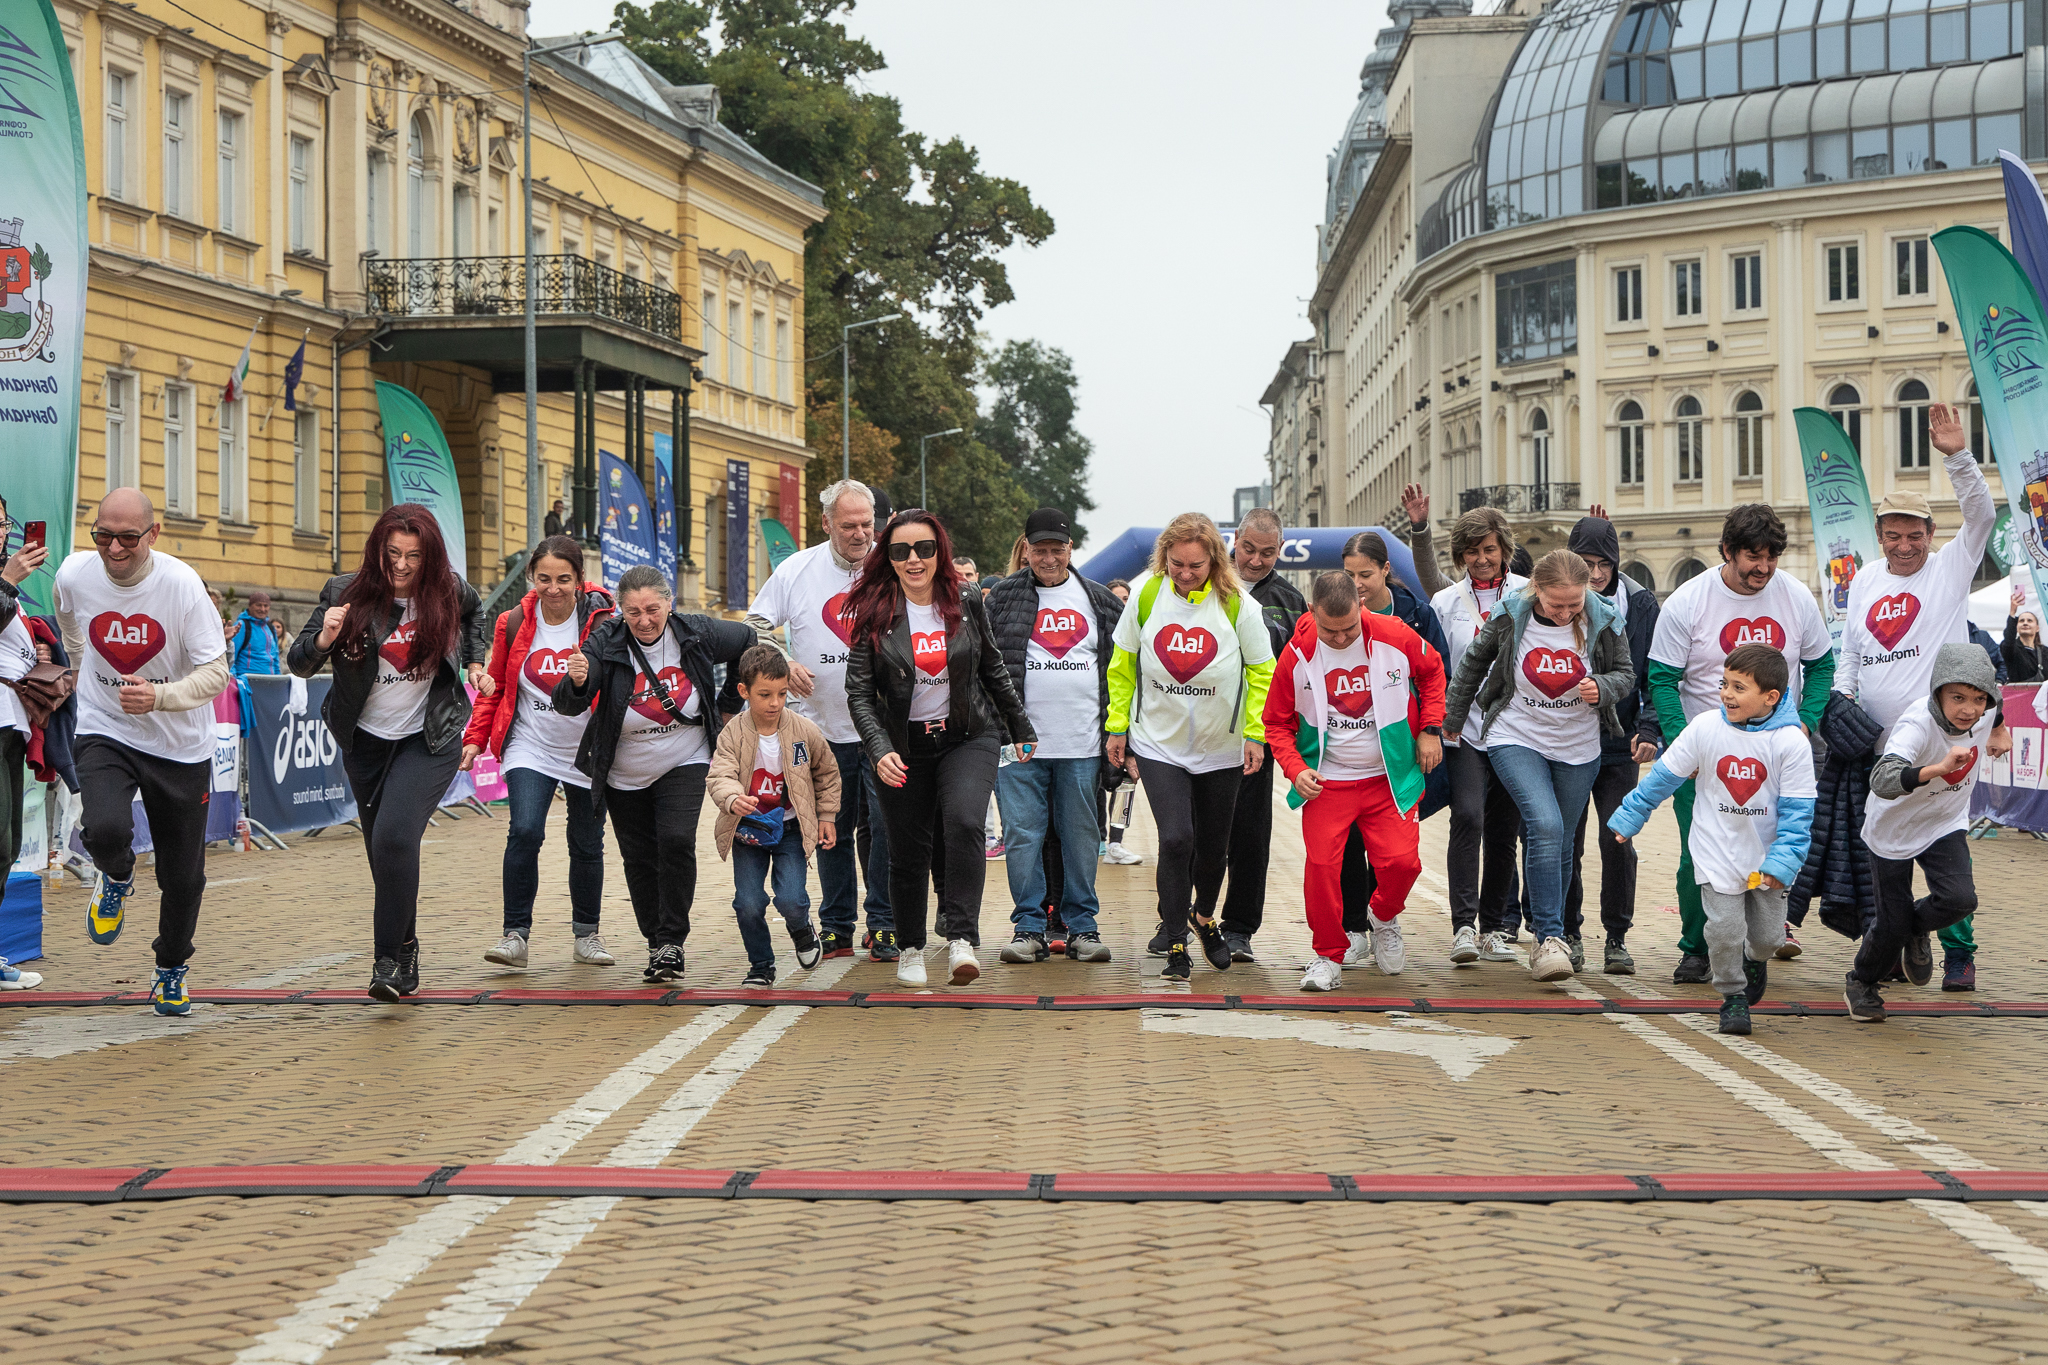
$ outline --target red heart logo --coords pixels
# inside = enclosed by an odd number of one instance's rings
[[[1345,670],[1330,669],[1325,675],[1325,685],[1330,704],[1338,712],[1354,718],[1363,718],[1367,713],[1370,702],[1370,666],[1361,665]]]
[[[159,654],[165,646],[167,636],[161,624],[145,614],[126,616],[109,610],[93,618],[90,625],[91,644],[121,674],[139,674],[142,667]]]
[[[1867,625],[1872,635],[1886,649],[1894,648],[1910,629],[1920,611],[1920,600],[1911,593],[1903,592],[1879,599],[1873,603],[1867,616]]]
[[[533,649],[527,655],[522,671],[527,680],[544,693],[551,692],[557,683],[567,675],[567,664],[570,658],[579,651],[573,648],[557,650]]]
[[[1953,790],[1959,787],[1965,782],[1976,763],[1979,750],[1972,748],[1969,759],[1963,767],[1952,773],[1948,774],[1945,780],[1949,789]]]
[[[783,776],[760,769],[755,769],[747,793],[756,798],[762,810],[785,804],[785,782]]]
[[[1574,688],[1587,674],[1583,660],[1575,651],[1537,647],[1528,651],[1523,660],[1522,669],[1530,683],[1550,698],[1557,698]]]
[[[913,632],[913,651],[917,667],[927,675],[935,677],[944,672],[947,662],[946,632],[942,629],[930,632]]]
[[[1749,800],[1761,787],[1769,776],[1767,767],[1759,758],[1728,755],[1719,760],[1715,773],[1738,806],[1746,806]]]
[[[1062,658],[1089,633],[1088,621],[1081,612],[1071,609],[1043,608],[1039,611],[1031,638],[1055,658]]]
[[[670,716],[644,674],[636,672],[633,691],[629,700],[632,709],[650,719],[663,724],[671,723]],[[691,684],[680,668],[671,666],[657,670],[659,677],[667,689],[679,712],[683,710],[692,694]]]
[[[1773,617],[1733,619],[1723,626],[1719,639],[1720,648],[1724,655],[1743,645],[1759,644],[1782,650],[1786,640],[1785,630]]]
[[[416,633],[417,621],[406,621],[397,628],[380,647],[379,652],[382,658],[396,670],[402,673],[406,671],[412,642]]]
[[[1171,675],[1179,682],[1185,684],[1205,669],[1215,658],[1218,652],[1218,643],[1214,635],[1206,629],[1198,627],[1190,629],[1175,623],[1160,631],[1154,642],[1155,651]]]
[[[847,609],[849,594],[841,591],[824,602],[821,614],[824,625],[837,636],[843,644],[850,644],[853,625],[851,613]]]

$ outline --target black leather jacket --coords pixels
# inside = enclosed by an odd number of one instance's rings
[[[378,650],[398,626],[401,614],[394,609],[378,622],[359,658],[351,659],[339,651],[340,639],[331,650],[322,651],[317,644],[328,608],[338,606],[354,574],[331,577],[322,590],[317,608],[310,613],[286,656],[286,668],[297,677],[310,678],[324,666],[331,664],[333,683],[323,707],[323,719],[344,753],[352,749],[358,719],[377,675]],[[471,704],[464,686],[464,671],[470,663],[483,663],[488,650],[479,594],[465,581],[457,579],[460,596],[460,626],[450,651],[441,661],[432,684],[422,732],[429,751],[438,754],[459,742],[471,716]]]
[[[1020,697],[1025,696],[1027,647],[1038,618],[1039,583],[1028,566],[998,583],[986,596],[984,604],[992,633]],[[1108,667],[1114,651],[1113,636],[1124,607],[1122,601],[1103,586],[1070,569],[1073,578],[1081,584],[1092,607],[1098,634],[1096,650],[1099,688],[1099,707],[1094,723],[1099,732],[1108,708]]]
[[[1007,727],[1008,742],[1036,743],[1036,734],[1024,712],[1021,697],[991,633],[979,588],[967,583],[961,589],[962,627],[947,634],[947,664],[950,688],[945,736],[948,741],[966,741],[995,729],[1000,741]],[[853,646],[848,663],[847,684],[849,711],[871,763],[893,752],[901,757],[907,750],[915,666],[907,614],[899,597],[896,625],[878,647],[861,635]]]

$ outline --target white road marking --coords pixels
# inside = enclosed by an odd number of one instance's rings
[[[427,1315],[425,1322],[390,1347],[385,1358],[411,1362],[459,1360],[441,1352],[480,1345],[523,1303],[620,1201],[614,1196],[563,1199],[549,1203],[485,1266]],[[715,1105],[811,1007],[779,1005],[681,1086],[598,1164],[606,1167],[659,1167]],[[854,964],[849,960],[837,960],[811,972],[804,984],[811,989],[827,989]]]
[[[334,1284],[300,1306],[237,1355],[234,1365],[312,1365],[452,1246],[510,1201],[503,1197],[454,1196],[421,1215],[339,1277]],[[744,1006],[729,1005],[710,1008],[605,1078],[581,1098],[524,1137],[498,1158],[498,1164],[551,1165],[647,1086],[743,1012]]]
[[[1305,1018],[1280,1014],[1144,1009],[1142,1031],[1219,1038],[1286,1040],[1336,1048],[1381,1052],[1423,1058],[1436,1064],[1452,1079],[1459,1082],[1477,1072],[1484,1063],[1509,1051],[1515,1045],[1511,1039],[1469,1032],[1438,1021],[1409,1018],[1393,1027],[1324,1018]]]
[[[275,989],[289,985],[327,967],[342,965],[364,955],[361,951],[344,951],[323,955],[237,984],[231,989]]]

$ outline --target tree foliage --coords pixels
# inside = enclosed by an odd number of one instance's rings
[[[977,427],[978,439],[1005,460],[1032,507],[1055,507],[1067,513],[1077,548],[1086,534],[1079,516],[1097,506],[1087,493],[1086,480],[1093,443],[1076,429],[1076,378],[1068,355],[1032,339],[1006,343],[988,362],[984,378],[995,399]]]

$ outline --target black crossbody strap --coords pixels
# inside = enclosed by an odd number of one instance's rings
[[[688,725],[692,723],[682,712],[644,652],[636,638],[629,629],[625,633],[629,648],[641,673],[647,678],[650,686],[671,720],[678,725]]]

